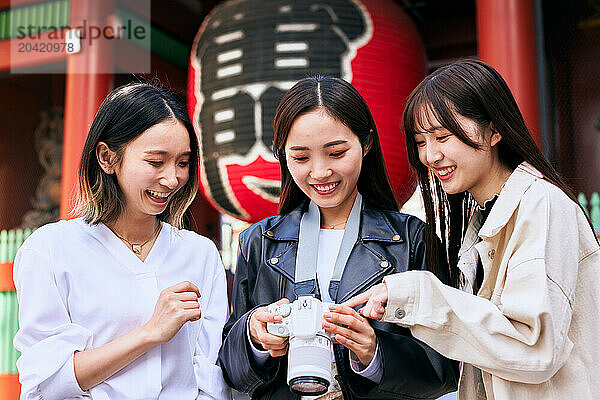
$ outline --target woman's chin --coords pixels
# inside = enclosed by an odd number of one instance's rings
[[[338,197],[339,196],[316,196],[312,195],[314,196],[309,196],[310,199],[321,208],[334,208],[339,206],[341,202]]]
[[[451,195],[459,193],[465,190],[460,190],[457,186],[450,183],[447,183],[442,181],[442,188],[446,194],[450,194]]]

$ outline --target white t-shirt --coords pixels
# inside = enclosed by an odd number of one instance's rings
[[[329,286],[345,230],[325,229],[320,229],[319,238],[319,242],[317,260],[317,279],[321,295],[321,301],[328,303],[333,303],[329,293]]]
[[[15,259],[14,279],[18,297],[20,327],[13,344],[22,354],[17,363],[22,385],[21,399],[66,399],[83,398],[115,400],[124,399],[230,399],[230,394],[216,361],[221,342],[221,332],[228,313],[225,273],[215,245],[208,239],[190,231],[178,230],[165,222],[145,262],[141,260],[103,224],[90,226],[80,218],[47,225],[39,229],[24,242]],[[170,342],[153,348],[103,382],[85,392],[80,389],[74,375],[73,355],[75,351],[96,348],[124,335],[149,321],[161,290],[186,279],[197,285],[201,293],[200,302],[202,316],[199,321],[186,323]]]

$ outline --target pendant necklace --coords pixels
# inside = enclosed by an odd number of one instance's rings
[[[151,236],[149,239],[142,243],[132,243],[117,233],[113,229],[113,233],[120,239],[129,245],[133,253],[139,256],[141,254],[143,246],[150,242],[151,240],[155,238],[156,234],[160,231],[161,226],[160,222],[159,222],[156,227]]]
[[[346,222],[348,221],[344,221],[342,222],[330,225],[328,225],[327,224],[326,229],[333,229],[337,226],[344,224],[348,223]]]

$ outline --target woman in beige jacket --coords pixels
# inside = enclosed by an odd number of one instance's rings
[[[431,273],[419,271],[387,276],[382,283],[346,303],[352,306],[366,303],[361,312],[368,317],[409,327],[413,335],[447,357],[461,361],[461,379],[459,383],[459,399],[600,399],[600,339],[600,247],[587,218],[570,190],[535,145],[506,83],[492,67],[480,61],[461,61],[438,70],[424,80],[410,96],[403,116],[409,160],[418,175],[426,209],[429,246],[435,246],[434,236],[439,230],[451,265],[451,286],[444,285]]]

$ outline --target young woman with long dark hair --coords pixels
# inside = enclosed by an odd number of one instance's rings
[[[266,323],[281,321],[281,317],[267,311],[268,305],[292,302],[300,295],[315,296],[326,302],[335,303],[324,316],[323,328],[335,337],[331,367],[334,379],[323,399],[376,399],[435,398],[455,389],[457,366],[413,338],[407,331],[386,323],[370,323],[351,308],[338,304],[368,289],[389,274],[414,269],[430,270],[445,280],[448,274],[445,258],[425,251],[424,224],[416,218],[400,213],[389,182],[375,123],[365,101],[350,84],[338,78],[316,77],[301,80],[285,94],[275,113],[273,153],[279,161],[281,170],[281,189],[279,214],[254,224],[240,235],[240,248],[233,292],[233,312],[224,329],[224,341],[220,354],[220,362],[229,385],[257,399],[298,399],[299,395],[291,392],[286,380],[286,367],[288,363],[288,339],[267,333]],[[299,272],[310,267],[317,272],[305,280],[299,279]]]
[[[383,283],[346,303],[353,306],[368,302],[361,311],[364,316],[409,327],[413,335],[448,357],[463,362],[459,399],[598,399],[600,347],[597,337],[600,327],[600,249],[589,220],[568,187],[538,149],[528,130],[509,88],[497,71],[481,61],[464,60],[439,69],[424,80],[409,97],[403,117],[409,161],[417,172],[425,204],[428,243],[434,246],[437,228],[447,248],[450,265],[450,287],[426,271],[387,276]]]
[[[227,316],[227,297],[224,270],[216,247],[210,240],[183,228],[184,214],[198,190],[198,146],[196,136],[183,105],[167,90],[146,83],[134,83],[113,90],[102,103],[93,121],[84,146],[79,172],[79,199],[76,212],[81,217],[42,226],[24,242],[15,259],[14,279],[19,303],[19,330],[14,340],[15,347],[22,353],[17,363],[23,399],[229,399],[230,394],[216,361],[221,341],[220,333]]]

